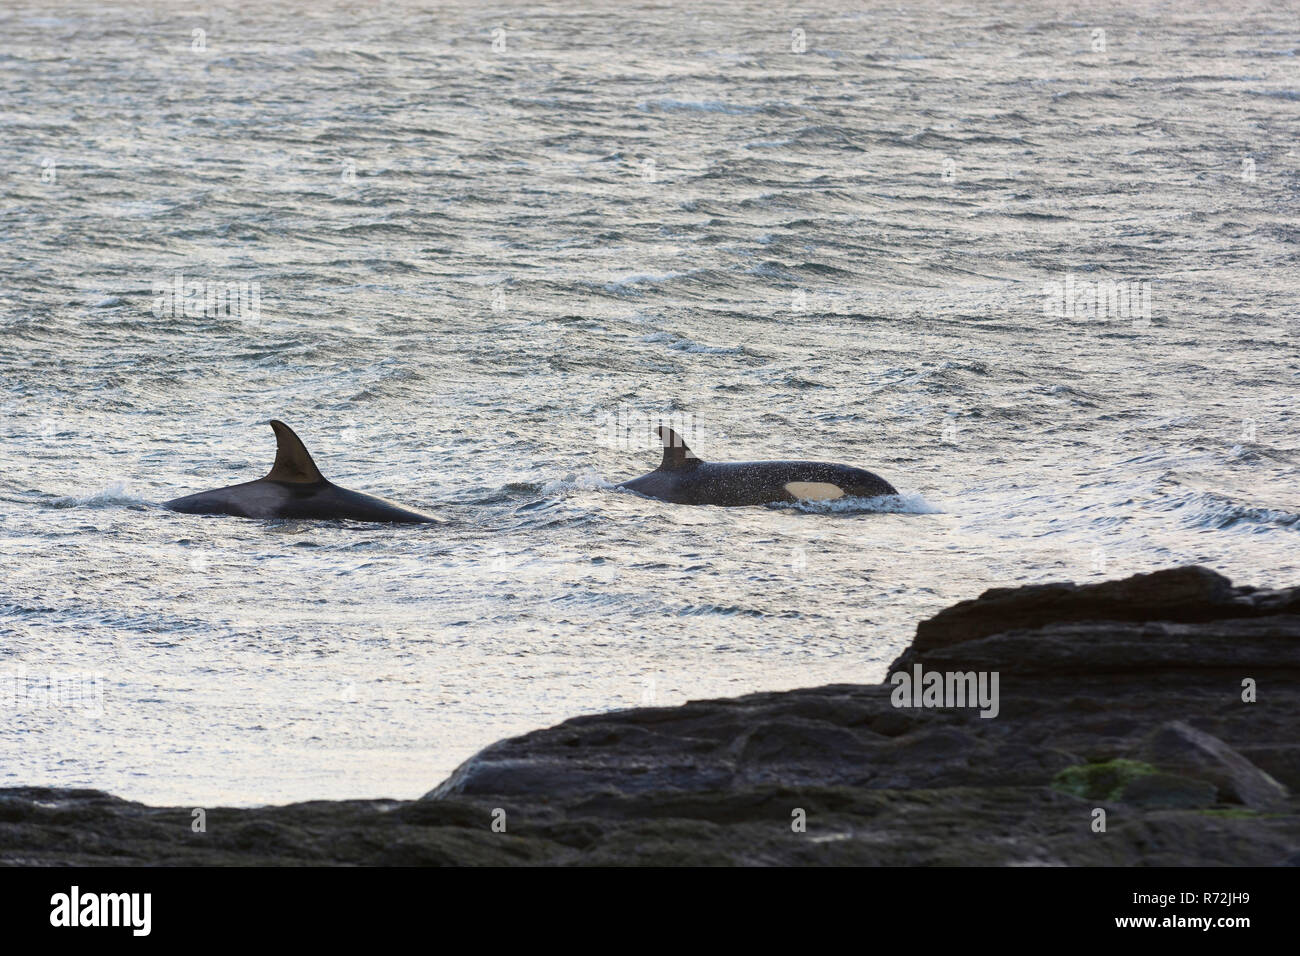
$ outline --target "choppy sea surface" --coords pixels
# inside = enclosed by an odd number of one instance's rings
[[[1297,308],[1300,304],[1300,13],[1294,3],[1239,3],[1217,14],[1179,3],[1068,6],[1032,3],[616,4],[113,4],[11,0],[0,12],[0,786],[91,786],[150,803],[255,804],[314,798],[419,796],[484,744],[584,712],[881,677],[920,619],[991,586],[1110,577],[1195,561],[1257,586],[1298,583]],[[814,458],[869,467],[901,489],[895,501],[721,509],[664,505],[612,487],[657,465],[649,424],[674,421],[704,459]],[[294,426],[329,479],[440,515],[443,525],[412,527],[191,517],[160,509],[167,498],[262,476],[275,454],[270,417]]]

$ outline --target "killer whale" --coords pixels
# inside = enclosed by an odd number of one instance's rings
[[[249,518],[340,519],[369,522],[432,523],[440,520],[400,506],[377,497],[341,488],[323,477],[303,443],[288,425],[273,419],[270,423],[277,440],[276,457],[271,471],[261,479],[182,497],[167,502],[162,506],[173,511],[190,514],[227,515]]]
[[[847,465],[810,461],[763,461],[724,463],[703,461],[695,456],[673,429],[660,425],[657,430],[664,449],[662,462],[655,471],[622,483],[617,487],[671,503],[731,506],[755,505],[779,502],[834,500],[843,497],[871,497],[899,494],[890,483],[871,472]]]

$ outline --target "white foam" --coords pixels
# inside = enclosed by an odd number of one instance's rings
[[[578,475],[558,480],[552,480],[543,484],[539,490],[542,494],[558,494],[573,491],[592,491],[607,490],[615,488],[616,484],[605,479],[593,472],[585,472]]]
[[[803,500],[787,506],[814,513],[888,513],[911,514],[942,514],[944,510],[927,501],[921,494],[913,492],[894,495],[870,497],[857,497],[847,496],[830,500],[811,501]]]
[[[117,481],[89,494],[66,496],[53,499],[46,504],[50,507],[57,508],[108,508],[126,506],[150,506],[154,503],[129,492],[127,481]]]

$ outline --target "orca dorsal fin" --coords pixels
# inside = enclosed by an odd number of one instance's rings
[[[277,441],[277,451],[273,467],[263,480],[297,483],[313,483],[325,480],[319,471],[306,447],[289,426],[278,420],[271,420],[270,424],[275,433]]]
[[[663,444],[664,451],[663,458],[658,470],[665,471],[671,471],[694,467],[699,464],[699,460],[689,448],[681,437],[671,428],[660,424],[657,430]]]

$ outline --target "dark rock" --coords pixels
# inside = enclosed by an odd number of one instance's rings
[[[1221,740],[1180,721],[1171,721],[1161,726],[1148,738],[1142,752],[1146,759],[1157,765],[1208,781],[1216,787],[1225,800],[1262,810],[1284,805],[1289,795],[1285,787]]]
[[[1266,742],[1261,734],[1261,742],[1245,744],[1239,747],[1240,752],[1255,765],[1291,791],[1300,790],[1300,743],[1286,743]]]
[[[1208,782],[1166,773],[1155,773],[1138,777],[1124,786],[1118,796],[1119,801],[1146,808],[1200,808],[1212,806],[1216,800],[1216,787]]]
[[[1145,675],[1150,679],[1180,671],[1219,672],[1225,694],[1239,695],[1241,678],[1264,674],[1292,681],[1300,679],[1300,650],[1293,636],[1300,631],[1300,615],[1251,619],[1226,619],[1197,625],[1165,622],[1093,622],[1049,623],[1033,630],[1011,630],[957,644],[941,646],[922,653],[909,651],[896,660],[893,670],[907,670],[919,663],[927,670],[996,671],[1003,675],[1037,678],[1074,673]]]
[[[1192,566],[1136,575],[1122,580],[1083,585],[1059,583],[989,590],[975,600],[964,601],[919,624],[914,642],[890,668],[891,672],[911,667],[917,660],[926,660],[934,650],[1011,631],[1037,630],[1052,624],[1068,636],[1077,636],[1081,629],[1062,626],[1077,622],[1171,622],[1196,624],[1233,619],[1300,614],[1300,589],[1269,591],[1232,587],[1229,580],[1206,568]],[[1123,651],[1137,650],[1156,636],[1131,627]],[[1004,670],[1012,670],[1019,660],[1003,659]],[[1288,666],[1300,668],[1300,659],[1292,658]],[[1087,655],[1077,649],[1074,658],[1086,660]],[[1110,660],[1108,666],[1122,665],[1122,660]]]

